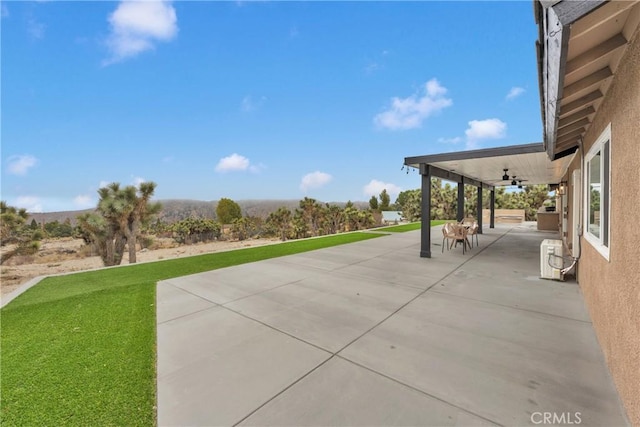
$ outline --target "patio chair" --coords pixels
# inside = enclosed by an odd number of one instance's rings
[[[443,236],[442,249],[442,253],[444,252],[445,242],[446,240],[446,245],[448,250],[450,250],[454,243],[456,238],[455,232],[453,228],[454,223],[445,223],[443,226],[442,230]]]
[[[461,224],[470,225],[472,225],[477,222],[476,221],[473,217],[467,217],[460,221]]]
[[[475,221],[474,221],[472,225],[469,227],[467,232],[470,237],[471,248],[472,246],[473,248],[473,238],[475,235],[476,242],[476,246],[479,246],[478,237],[479,224]]]
[[[466,251],[466,248],[469,243],[467,236],[468,231],[466,226],[461,225],[457,224],[452,224],[452,228],[454,233],[454,239],[455,247],[457,247],[458,243],[462,243],[463,247],[463,255]]]

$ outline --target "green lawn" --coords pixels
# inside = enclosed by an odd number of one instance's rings
[[[156,312],[155,308],[156,282],[165,279],[379,237],[372,233],[350,233],[272,245],[73,274],[45,279],[12,302],[0,311],[1,333],[1,404],[0,423],[3,427],[32,425],[45,426],[73,425],[84,426],[148,426],[155,425],[156,377]],[[391,232],[402,232],[420,229],[420,222],[376,229]],[[432,221],[432,227],[446,221]]]
[[[156,377],[156,315],[155,307],[156,283],[160,280],[256,261],[374,238],[381,235],[369,233],[350,233],[231,251],[47,278],[9,304],[0,312],[1,330],[1,402],[0,425],[5,426],[112,426],[155,425]]]
[[[376,231],[395,232],[405,232],[410,231],[417,230],[421,229],[421,222],[414,222],[412,223],[387,227],[377,228]],[[430,223],[431,227],[438,225],[444,224],[447,220],[432,220]]]

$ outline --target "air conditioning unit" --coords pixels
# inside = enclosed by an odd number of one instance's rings
[[[556,280],[562,280],[561,270],[563,269],[563,246],[561,240],[547,239],[542,241],[540,249],[540,258],[541,278]]]

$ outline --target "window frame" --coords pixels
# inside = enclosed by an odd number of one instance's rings
[[[584,200],[583,235],[586,241],[589,242],[608,262],[610,258],[611,230],[611,124],[609,124],[601,134],[585,156],[585,163],[583,179]],[[590,208],[591,194],[590,189],[591,161],[600,154],[600,215],[599,224],[600,222],[599,237],[590,232]]]

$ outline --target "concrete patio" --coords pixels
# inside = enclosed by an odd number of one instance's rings
[[[577,284],[539,279],[539,242],[556,235],[536,231],[534,222],[520,225],[499,225],[480,236],[480,245],[462,255],[462,247],[441,254],[441,227],[432,228],[432,259],[419,258],[420,232],[399,233],[361,242],[163,281],[158,284],[158,425],[163,426],[276,425],[280,426],[467,425],[518,425],[567,424],[621,426],[629,425],[610,377]]]

